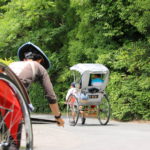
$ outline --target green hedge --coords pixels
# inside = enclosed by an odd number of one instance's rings
[[[4,63],[4,64],[8,65],[14,61],[11,59],[1,59],[0,57],[0,63]]]
[[[34,112],[41,113],[49,113],[50,111],[50,110],[47,99],[45,99],[44,94],[44,93],[43,89],[39,83],[35,83],[31,85],[29,92],[29,96],[32,103],[35,108]]]
[[[149,66],[150,58],[147,49],[150,46],[144,42],[139,42],[135,43],[130,43],[126,44],[123,48],[119,48],[121,49],[115,51],[115,50],[108,54],[100,55],[98,60],[97,61],[98,63],[102,63],[109,67],[111,73],[110,76],[110,81],[108,85],[107,90],[109,94],[110,101],[112,109],[112,117],[118,120],[122,120],[126,121],[136,119],[150,120],[150,83],[150,64]]]

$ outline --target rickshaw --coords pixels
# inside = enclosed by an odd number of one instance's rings
[[[78,122],[80,116],[81,118],[81,125],[85,124],[85,119],[86,121],[87,116],[92,116],[89,114],[93,114],[97,115],[100,125],[105,125],[109,122],[110,116],[110,105],[108,97],[105,91],[105,89],[108,83],[109,75],[109,69],[105,66],[102,64],[83,63],[79,63],[71,67],[70,69],[73,73],[73,77],[74,77],[73,81],[75,84],[75,89],[76,93],[71,94],[67,100],[67,116],[70,125],[75,126]],[[93,74],[94,75],[98,75],[102,78],[103,82],[100,84],[96,85],[92,85],[91,82]]]
[[[30,117],[30,113],[28,107],[28,103],[30,103],[30,101],[27,93],[24,87],[21,83],[20,81],[14,73],[10,70],[8,66],[1,63],[0,64],[0,150],[9,150],[13,149],[14,145],[18,150],[22,149],[27,150],[33,150],[33,143],[32,126]]]

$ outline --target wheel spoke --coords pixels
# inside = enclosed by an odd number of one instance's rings
[[[0,85],[1,83],[0,90],[0,150],[4,150],[17,148],[17,150],[33,150],[32,143],[32,126],[30,120],[30,115],[24,98],[22,94],[18,88],[17,84],[13,82],[12,81],[7,74],[7,72],[4,74],[0,73]],[[1,65],[0,63],[0,67],[1,69]]]
[[[77,124],[79,116],[79,107],[77,98],[73,96],[70,96],[67,103],[67,115],[69,122],[70,125],[75,126]]]
[[[100,122],[101,125],[105,125],[109,122],[110,116],[110,106],[108,98],[106,96],[105,94],[99,106],[98,107],[97,111],[98,110],[97,114],[98,112],[98,118]]]

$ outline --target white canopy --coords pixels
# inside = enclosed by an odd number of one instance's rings
[[[85,72],[93,72],[108,73],[109,72],[108,68],[102,64],[96,64],[90,63],[86,63],[82,64],[84,63],[81,63],[77,64],[71,67],[70,70],[74,70],[80,72],[82,74]]]

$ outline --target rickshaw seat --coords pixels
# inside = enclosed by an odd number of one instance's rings
[[[100,89],[99,89],[95,87],[91,87],[93,88],[88,88],[88,92],[91,93],[96,93],[100,92]]]

